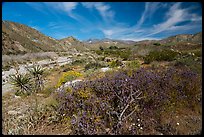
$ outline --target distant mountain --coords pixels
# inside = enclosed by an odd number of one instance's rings
[[[143,41],[138,41],[134,43],[137,44],[142,44],[147,45],[152,44],[160,41],[158,40],[141,40]]]
[[[5,54],[16,54],[32,52],[37,52],[58,51],[69,51],[72,49],[82,51],[92,49],[99,49],[100,46],[107,48],[111,46],[125,47],[137,44],[143,44],[147,45],[152,44],[157,42],[162,44],[183,42],[194,43],[199,44],[197,43],[202,43],[202,32],[201,32],[194,34],[182,34],[174,36],[169,37],[161,40],[145,40],[137,42],[128,40],[116,40],[107,38],[101,39],[89,39],[85,41],[82,42],[78,40],[72,36],[58,40],[55,39],[51,37],[45,35],[35,29],[32,28],[25,25],[13,22],[7,21],[2,21],[2,53]]]
[[[109,44],[113,44],[117,45],[118,43],[125,44],[130,44],[135,43],[135,41],[127,40],[118,40],[106,38],[102,39],[90,39],[83,41],[84,43],[89,44],[94,44],[99,43],[97,44],[102,43],[100,44],[104,43]]]
[[[83,43],[90,44],[93,43],[91,44],[95,43],[100,42],[100,39],[91,39],[91,38],[87,40],[82,41],[84,42]]]
[[[202,43],[202,32],[198,32],[200,33],[192,34],[181,34],[169,37],[159,41],[161,43],[165,43],[163,44],[168,43],[173,43],[180,42],[184,42],[197,43],[195,44],[200,43]]]
[[[202,32],[198,32],[200,33],[192,34],[181,34],[173,36],[168,37],[161,40],[144,40],[135,42],[135,44],[149,45],[151,44],[158,43],[162,44],[166,44],[173,43],[171,44],[182,43],[191,43],[198,44],[202,43]]]
[[[64,38],[59,40],[59,45],[69,47],[68,50],[72,49],[80,51],[85,51],[86,49],[86,51],[90,49],[86,48],[85,43],[82,42],[72,36],[68,36],[70,37]]]

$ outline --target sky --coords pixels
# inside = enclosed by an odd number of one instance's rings
[[[135,40],[133,41],[160,39],[179,34],[193,34],[202,31],[202,5],[197,2],[4,2],[2,6],[2,20],[6,20],[20,23],[36,29],[46,35],[56,39],[60,39],[72,36],[82,41],[89,39],[101,39],[106,38],[124,40]]]

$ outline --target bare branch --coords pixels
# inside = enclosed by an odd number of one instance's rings
[[[128,118],[130,116],[138,109],[138,104],[133,111],[122,120],[124,120]]]
[[[114,92],[119,99],[123,101],[123,100],[116,92],[115,90]]]
[[[133,98],[126,106],[123,110],[119,117],[119,121],[121,121],[123,115],[126,110],[129,106],[134,100]]]

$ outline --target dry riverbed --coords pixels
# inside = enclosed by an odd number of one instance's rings
[[[36,63],[37,64],[42,66],[47,69],[54,68],[56,66],[60,66],[71,63],[72,61],[72,59],[66,56],[62,56],[64,57],[58,57],[54,59],[56,60],[47,59],[41,60]],[[7,92],[10,91],[12,91],[13,87],[9,82],[9,78],[8,80],[9,75],[15,74],[16,72],[17,71],[13,68],[12,68],[7,71],[2,71],[2,95]],[[33,66],[32,62],[27,64],[20,64],[18,67],[18,73],[23,74],[23,73],[27,73],[27,68],[29,68]]]

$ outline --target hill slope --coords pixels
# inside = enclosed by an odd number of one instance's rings
[[[13,54],[26,53],[33,52],[64,51],[68,51],[71,49],[82,51],[92,49],[97,49],[101,46],[106,48],[110,46],[125,47],[137,44],[144,45],[150,45],[154,43],[168,44],[170,43],[174,44],[179,43],[196,43],[194,44],[202,43],[202,32],[201,32],[194,34],[182,34],[174,36],[169,37],[161,40],[146,40],[137,42],[131,41],[116,40],[110,39],[90,39],[86,41],[81,42],[75,38],[71,36],[60,40],[57,40],[51,37],[47,36],[36,30],[32,28],[25,25],[13,22],[7,21],[2,21],[2,53],[5,54]]]
[[[13,22],[7,21],[2,21],[2,46],[3,54],[15,54],[33,52],[40,52],[45,51],[43,52],[50,51],[67,51],[70,49],[70,45],[65,44],[61,43],[64,41],[62,40],[57,40],[51,37],[47,36],[36,30],[32,28],[25,25]],[[69,39],[65,41],[67,42],[70,41],[71,43],[74,42],[70,39]],[[75,43],[72,43],[74,44],[80,42],[76,39],[75,38]]]
[[[170,43],[183,42],[187,42],[194,43],[199,44],[197,43],[202,43],[202,32],[198,32],[200,33],[192,34],[182,34],[169,37],[160,41],[162,43]]]

